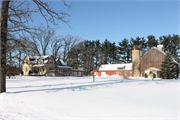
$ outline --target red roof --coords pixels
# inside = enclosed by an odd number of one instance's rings
[[[140,48],[136,46],[131,50],[140,50]]]

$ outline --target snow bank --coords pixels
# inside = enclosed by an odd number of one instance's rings
[[[180,91],[179,87],[180,79],[176,80],[165,80],[157,79],[153,80],[146,78],[134,78],[132,77],[128,80],[124,80],[119,77],[96,77],[94,84],[92,77],[45,77],[35,76],[37,77],[30,76],[26,77],[24,76],[22,77],[18,77],[15,79],[7,79],[7,92],[0,95],[0,114],[0,119],[9,119],[13,120],[16,119],[56,119],[60,120],[69,119],[84,119],[82,120],[91,119],[102,119],[100,120],[107,119],[144,119],[148,120],[157,119],[161,119],[178,120],[179,114],[179,91]]]

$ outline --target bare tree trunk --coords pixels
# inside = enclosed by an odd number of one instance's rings
[[[18,57],[19,65],[19,73],[21,73],[21,58],[22,54],[21,51],[21,47],[19,47],[19,59]]]
[[[0,93],[5,92],[6,92],[6,70],[7,72],[6,67],[6,50],[7,34],[7,29],[8,13],[8,9],[10,1],[11,0],[3,0],[2,2],[1,17],[1,66],[0,81]]]

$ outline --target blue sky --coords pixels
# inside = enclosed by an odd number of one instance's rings
[[[66,0],[67,4],[72,4],[72,9],[66,12],[71,15],[71,17],[66,18],[70,20],[69,24],[72,28],[72,29],[68,27],[65,23],[59,22],[59,25],[61,28],[56,29],[57,35],[64,35],[69,34],[74,35],[78,35],[86,40],[95,40],[99,39],[102,43],[106,39],[110,40],[109,41],[117,43],[121,41],[125,38],[129,39],[139,37],[145,37],[145,40],[148,35],[154,35],[158,40],[159,36],[173,34],[180,34],[179,30],[180,26],[178,21],[180,21],[179,16],[179,8],[180,4],[178,0],[176,1],[136,1],[105,1],[100,1],[67,1]],[[35,15],[33,16],[39,19],[34,20],[34,25],[42,23],[46,26],[45,20],[41,17]],[[53,1],[56,5],[55,10],[62,10],[62,2],[58,1]]]

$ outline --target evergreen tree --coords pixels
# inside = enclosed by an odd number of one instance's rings
[[[121,57],[120,62],[123,63],[128,63],[130,60],[129,61],[130,57],[130,53],[129,46],[129,42],[125,37],[122,42],[119,42],[118,51],[118,53]]]
[[[171,46],[171,41],[172,39],[170,35],[166,36],[164,35],[159,38],[160,44],[164,45],[163,46],[163,51],[165,51],[170,50]]]
[[[145,37],[139,38],[141,37],[136,37],[136,39],[131,38],[130,41],[130,45],[129,45],[131,49],[129,50],[132,51],[132,48],[136,46],[138,46],[140,48],[141,52],[141,55],[142,57],[147,50],[147,43],[145,39],[143,38]],[[132,57],[132,56],[131,55],[131,57]]]
[[[98,68],[100,63],[101,63],[101,59],[102,53],[101,48],[102,50],[100,40],[96,40],[95,43],[95,68],[93,69],[97,69]]]
[[[110,63],[113,64],[117,63],[117,48],[115,44],[115,42],[114,42],[110,44],[110,57],[109,55],[110,59]]]
[[[147,41],[148,50],[152,48],[152,47],[156,47],[158,44],[158,40],[155,39],[155,36],[151,35],[147,36],[148,40]]]
[[[179,39],[180,41],[179,35],[175,35],[173,34],[171,42],[171,53],[174,58],[177,58],[178,56],[178,52],[180,54],[178,50],[179,50],[180,46],[177,45],[180,45],[179,42],[180,42]]]
[[[103,64],[108,64],[109,62],[110,48],[110,46],[111,42],[106,39],[105,39],[104,43],[102,45],[103,59]]]
[[[179,53],[180,56],[178,49],[179,50],[180,45],[179,47],[178,44],[179,46],[179,35],[172,34],[174,35],[172,37],[171,35],[165,36],[161,36],[159,39],[161,45],[162,43],[163,47],[163,51],[171,50],[169,51],[171,51],[171,55],[176,59],[177,59]]]
[[[136,37],[136,39],[131,38],[130,40],[131,44],[132,47],[136,46],[140,47],[140,46],[142,42],[141,43],[141,38],[140,37]]]
[[[140,51],[141,49],[141,57],[144,55],[147,50],[147,43],[145,39],[144,38],[143,36],[141,39]]]
[[[161,78],[164,79],[171,79],[175,78],[176,80],[177,76],[176,70],[177,72],[176,64],[175,66],[171,55],[169,51],[167,51],[164,59],[161,65]]]

